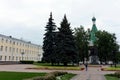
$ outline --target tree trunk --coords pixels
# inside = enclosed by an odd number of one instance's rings
[[[114,66],[116,69],[116,62],[114,62]]]
[[[67,62],[64,62],[64,66],[67,66]]]
[[[60,63],[58,61],[57,63],[58,67]]]
[[[54,64],[55,63],[51,62],[51,65],[54,66]]]

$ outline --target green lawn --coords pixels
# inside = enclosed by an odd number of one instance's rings
[[[106,78],[106,80],[120,80],[120,79],[119,79],[116,77],[109,76],[105,76]]]
[[[69,80],[76,75],[74,74],[72,74],[68,73],[70,74],[66,74],[61,77],[61,80]]]
[[[114,68],[114,64],[112,67],[105,68],[104,70],[114,70],[112,71],[117,70],[115,71],[120,70],[120,65],[118,65],[115,67]]]
[[[116,68],[120,68],[120,67],[119,63],[117,66],[116,64]],[[114,67],[114,66],[115,65],[111,66]]]
[[[44,76],[46,74],[44,73],[34,73],[20,72],[0,72],[0,80],[22,80],[27,78],[31,78],[37,76]]]
[[[47,69],[54,70],[52,69],[57,70],[80,70],[82,68],[79,66],[74,66],[70,65],[66,66],[60,65],[59,66],[57,65],[51,66],[51,64],[45,63],[34,63],[34,65],[38,66],[34,68],[37,69]]]
[[[106,70],[114,70],[112,71],[117,70],[115,71],[120,70],[120,68],[110,67],[108,68],[103,69]]]

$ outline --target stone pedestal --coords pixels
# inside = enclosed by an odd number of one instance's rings
[[[98,56],[92,55],[94,56],[89,57],[91,58],[90,61],[91,59],[91,64],[99,64]]]

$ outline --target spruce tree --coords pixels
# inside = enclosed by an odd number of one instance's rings
[[[54,62],[53,58],[54,56],[54,45],[55,41],[54,43],[55,34],[54,34],[56,27],[55,23],[53,21],[54,19],[52,17],[52,13],[50,13],[50,19],[49,17],[48,22],[45,28],[47,29],[45,31],[47,32],[44,34],[45,38],[44,36],[43,47],[43,59],[41,59],[45,62],[48,62],[53,64]]]
[[[74,38],[72,34],[73,34],[72,30],[70,28],[70,23],[68,23],[68,21],[66,17],[66,14],[63,19],[63,20],[60,25],[62,26],[59,28],[58,27],[59,31],[59,35],[58,36],[59,41],[58,45],[59,43],[58,47],[59,51],[58,49],[58,54],[60,57],[61,64],[62,63],[65,65],[63,66],[67,66],[67,64],[71,62],[73,63],[77,62],[78,57],[77,59],[78,56],[76,47]]]

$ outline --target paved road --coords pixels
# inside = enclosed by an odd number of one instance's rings
[[[56,70],[59,71],[63,71],[76,74],[78,75],[74,77],[70,80],[105,80],[104,75],[104,74],[115,73],[112,71],[102,71],[101,72],[100,67],[95,68],[97,67],[88,67],[88,71],[80,71],[66,70]],[[18,64],[16,65],[0,65],[0,71],[8,71],[23,72],[48,72],[57,71],[55,70],[41,70],[27,69],[25,68],[31,68],[36,66],[32,65],[26,65]]]
[[[0,65],[0,71],[8,71],[21,72],[46,72],[47,73],[55,71],[62,71],[71,73],[78,74],[80,73],[80,71],[66,70],[42,70],[28,69],[25,68],[33,68],[37,66],[33,65],[29,65],[21,64],[16,64],[14,65]]]
[[[100,67],[89,67],[88,71],[82,71],[78,74],[76,74],[78,75],[74,77],[70,80],[106,80],[104,76],[105,74],[114,73],[113,71],[102,71],[101,72]]]

